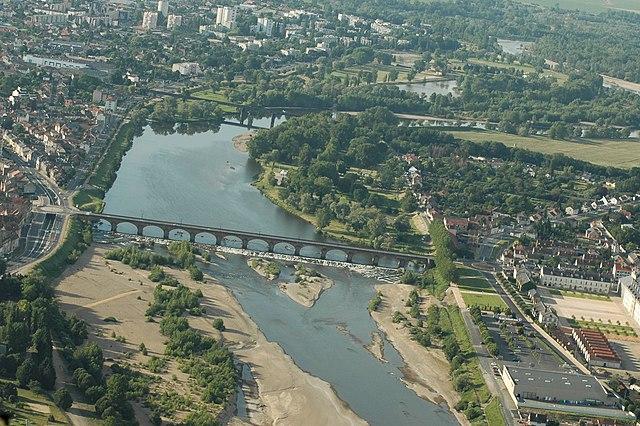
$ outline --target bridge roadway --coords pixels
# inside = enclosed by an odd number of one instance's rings
[[[295,256],[301,256],[301,250],[306,247],[320,248],[320,259],[327,259],[327,254],[331,251],[340,251],[345,256],[345,261],[353,263],[355,255],[366,256],[367,264],[378,266],[380,259],[384,258],[397,261],[398,268],[404,268],[411,263],[416,266],[430,266],[434,261],[428,256],[362,247],[351,246],[347,244],[302,239],[220,228],[195,225],[108,214],[75,211],[76,218],[86,221],[102,221],[108,223],[112,232],[116,232],[120,224],[128,223],[135,227],[137,235],[143,235],[144,228],[151,227],[159,228],[163,234],[162,238],[168,239],[171,231],[181,231],[189,234],[189,241],[195,242],[198,235],[209,234],[215,238],[215,245],[224,245],[224,241],[233,238],[240,240],[243,249],[247,249],[250,242],[259,241],[266,243],[268,252],[275,252],[276,245],[285,244],[293,248],[293,253],[279,252],[283,254],[291,254]]]

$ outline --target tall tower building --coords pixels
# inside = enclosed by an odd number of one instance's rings
[[[237,15],[237,9],[234,7],[223,6],[225,7],[218,7],[217,10],[216,21],[216,25],[223,26],[230,29],[235,27],[236,23]]]
[[[168,15],[169,4],[169,0],[159,0],[158,3],[157,7],[157,11],[163,15],[165,17],[169,16]]]
[[[142,28],[146,30],[152,30],[156,28],[157,24],[158,14],[157,12],[145,11],[143,15]]]
[[[167,29],[171,30],[180,27],[182,24],[182,17],[183,16],[179,15],[170,14],[167,18]]]

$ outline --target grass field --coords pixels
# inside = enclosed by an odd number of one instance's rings
[[[220,102],[229,102],[228,95],[222,90],[215,91],[209,89],[205,90],[202,90],[191,93],[191,96],[195,98]],[[236,108],[228,105],[222,105],[218,104],[221,110],[226,113],[234,113],[237,111]]]
[[[507,69],[512,68],[519,70],[525,73],[531,73],[535,72],[535,67],[528,65],[522,65],[497,62],[480,59],[470,58],[472,59],[468,59],[468,63],[490,66],[498,68],[503,68]],[[567,81],[568,77],[567,75],[562,73],[551,70],[544,70],[543,73],[544,76],[555,78],[559,82],[563,83],[563,82]]]
[[[507,309],[507,306],[500,296],[496,294],[482,294],[472,293],[461,291],[462,297],[465,303],[468,307],[477,306],[484,310],[492,310],[496,307],[503,309]]]
[[[573,297],[586,299],[597,300],[601,300],[608,301],[612,299],[607,295],[594,294],[574,291],[565,290],[549,289],[550,293],[554,295],[561,295],[567,297]]]
[[[555,140],[540,136],[521,136],[492,131],[472,130],[468,131],[449,131],[452,135],[458,138],[479,143],[490,141],[500,142],[510,147],[517,147],[537,152],[548,154],[562,153],[570,157],[600,165],[622,168],[631,168],[640,166],[640,140],[636,139],[618,140],[599,140],[583,139],[578,141],[574,140]]]
[[[576,9],[591,12],[601,12],[612,9],[621,9],[635,11],[640,11],[640,1],[636,0],[530,0],[521,2],[526,3],[531,3],[541,5],[541,6],[552,7],[558,6],[563,9]]]
[[[466,361],[463,368],[466,373],[470,376],[474,385],[473,388],[461,394],[461,399],[470,402],[476,402],[481,405],[487,402],[491,396],[482,376],[477,357],[460,311],[457,307],[451,306],[446,308],[448,324],[443,324],[443,329],[451,330],[455,336],[461,350],[461,353],[465,354]]]
[[[485,408],[485,415],[488,426],[504,426],[505,424],[502,414],[501,409],[501,405],[499,399],[494,397]]]
[[[35,425],[68,424],[67,418],[61,410],[51,401],[45,396],[26,389],[18,389],[18,401],[12,404],[6,403],[7,408],[11,410],[15,416],[11,424],[19,425],[24,424]],[[54,421],[49,421],[49,416],[53,417]]]
[[[480,292],[491,293],[495,293],[495,291],[488,281],[482,277],[473,277],[463,276],[458,279],[458,285],[461,290],[470,290]]]

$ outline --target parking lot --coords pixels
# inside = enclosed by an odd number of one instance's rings
[[[527,325],[523,326],[498,320],[490,315],[483,315],[483,319],[498,347],[499,354],[498,357],[503,363],[516,363],[529,368],[533,368],[542,370],[559,371],[570,370],[570,367],[540,339],[534,335],[531,328]]]

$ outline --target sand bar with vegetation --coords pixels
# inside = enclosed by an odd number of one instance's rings
[[[393,323],[393,316],[396,311],[405,313],[407,309],[405,305],[410,293],[415,287],[410,285],[400,284],[382,284],[375,287],[381,293],[382,301],[377,309],[370,313],[382,332],[386,334],[387,338],[399,352],[406,364],[406,367],[403,372],[405,376],[403,381],[421,397],[440,405],[451,411],[462,425],[468,425],[469,422],[463,414],[452,409],[460,399],[452,384],[449,373],[450,369],[449,363],[440,349],[423,347],[411,338],[408,328],[402,323]]]
[[[226,343],[239,361],[250,366],[255,382],[255,395],[249,392],[247,402],[251,424],[329,424],[340,425],[365,424],[362,420],[339,399],[328,383],[301,370],[278,345],[267,340],[227,288],[207,277],[203,284],[191,280],[186,272],[172,269],[166,271],[189,288],[202,290],[201,306],[205,311],[203,316],[187,316],[192,327]],[[132,268],[119,262],[106,260],[103,256],[107,249],[103,246],[93,246],[88,249],[77,262],[67,270],[56,290],[61,307],[68,312],[73,312],[89,323],[90,340],[95,342],[103,349],[105,358],[142,369],[152,356],[163,357],[166,338],[160,334],[158,323],[147,322],[144,316],[156,284],[148,279],[149,271]],[[197,401],[186,374],[181,373],[170,359],[166,368],[161,374],[160,388],[151,391],[171,391]],[[211,326],[214,318],[224,319],[225,330],[221,332]],[[149,353],[145,356],[138,350],[140,343],[144,343]],[[104,321],[111,316],[115,321]]]

